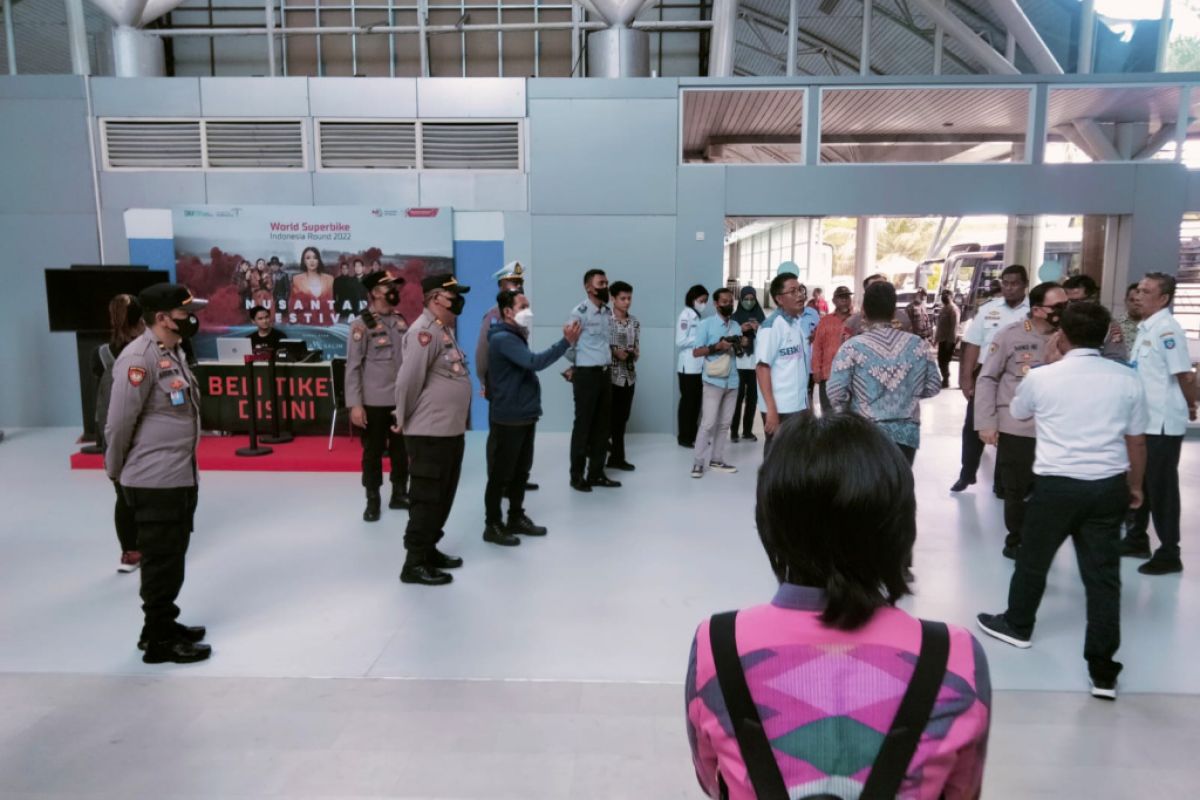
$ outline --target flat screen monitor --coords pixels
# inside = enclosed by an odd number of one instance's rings
[[[300,339],[281,339],[276,354],[277,361],[286,362],[301,362],[307,360],[310,354],[306,342]]]
[[[151,270],[144,267],[127,266],[61,269],[45,269],[46,292],[50,332],[106,331],[109,327],[108,304],[115,295],[125,293],[136,295],[145,287],[170,280],[167,270]]]

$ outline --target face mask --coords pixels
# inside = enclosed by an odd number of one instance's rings
[[[609,290],[607,287],[600,289],[596,289],[596,298],[602,303],[607,303],[610,298]]]
[[[517,325],[527,331],[530,331],[532,327],[533,317],[533,311],[529,308],[525,308],[515,314],[514,321]]]
[[[755,299],[747,298],[741,301],[741,305],[743,309],[748,310],[752,310],[756,303]]]
[[[199,330],[199,321],[194,315],[190,315],[185,319],[181,319],[170,318],[175,326],[174,330],[182,339],[188,339],[194,336]]]
[[[703,313],[707,307],[707,302],[698,301],[693,304],[694,310],[699,314],[703,314]]]
[[[462,312],[465,304],[465,300],[461,295],[455,294],[451,300],[451,304],[449,308],[450,312],[456,316],[460,315]]]
[[[724,317],[728,317],[732,314],[733,310],[733,305],[717,305],[716,308],[720,315]]]
[[[395,306],[399,304],[400,300],[399,292],[393,289],[386,292],[384,296],[385,301],[391,306]]]

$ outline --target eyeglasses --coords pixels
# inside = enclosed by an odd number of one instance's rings
[[[791,290],[780,292],[780,295],[796,295],[805,294],[805,290],[798,287]]]
[[[1068,302],[1061,302],[1056,304],[1050,305],[1043,304],[1038,307],[1061,313],[1065,310],[1068,305]]]

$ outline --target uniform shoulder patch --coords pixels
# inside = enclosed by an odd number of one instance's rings
[[[131,366],[128,370],[128,379],[131,385],[138,388],[144,380],[146,376],[146,369],[138,366]]]
[[[360,329],[355,329],[352,334],[353,341],[361,341],[363,337],[363,331]]]
[[[1166,349],[1171,350],[1176,347],[1176,341],[1174,337],[1168,338],[1163,338],[1163,345]]]
[[[427,347],[433,340],[432,334],[427,331],[418,331],[417,337],[419,344],[423,347]]]
[[[580,303],[575,309],[575,313],[586,313],[587,309],[587,303]]]
[[[999,345],[993,341],[990,345],[989,350],[989,354],[996,353],[999,349]]]

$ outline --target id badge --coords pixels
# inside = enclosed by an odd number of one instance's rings
[[[170,401],[173,406],[182,406],[185,402],[185,397],[183,389],[178,389],[170,392]]]

